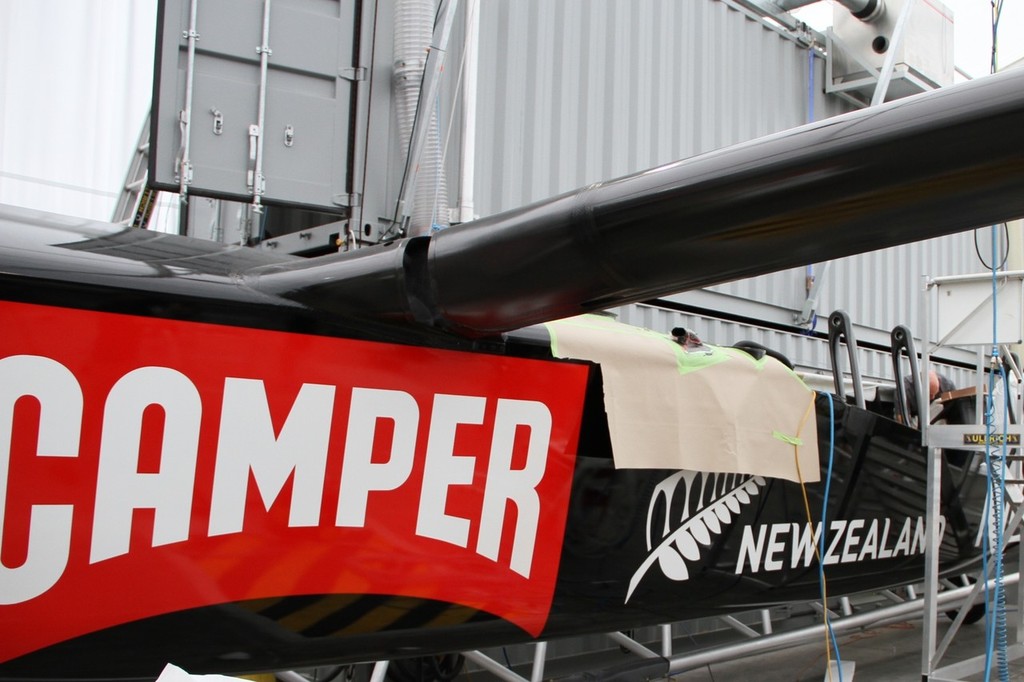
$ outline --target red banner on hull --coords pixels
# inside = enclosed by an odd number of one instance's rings
[[[258,598],[308,594],[390,594],[446,601],[488,611],[537,635],[546,623],[558,570],[587,374],[586,366],[23,304],[0,302],[0,493],[0,660],[7,660],[70,638],[134,620],[185,609]]]

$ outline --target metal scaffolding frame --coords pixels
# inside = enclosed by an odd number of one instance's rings
[[[994,582],[990,575],[998,562],[992,562],[975,577],[971,596],[961,608],[942,641],[937,643],[937,621],[940,604],[938,569],[942,447],[953,447],[975,453],[966,466],[977,467],[984,465],[978,454],[993,444],[992,417],[984,408],[985,384],[985,346],[998,348],[999,354],[991,353],[989,372],[994,371],[1000,355],[1007,359],[1019,383],[1021,378],[1020,368],[1010,355],[1009,344],[1020,343],[1024,337],[1024,321],[1020,320],[1021,302],[1024,298],[1024,271],[987,273],[928,279],[924,284],[922,297],[925,326],[921,375],[928,378],[932,351],[949,344],[977,346],[977,380],[974,389],[976,424],[930,424],[922,420],[922,444],[928,449],[927,533],[924,597],[924,622],[922,656],[922,679],[952,682],[984,669],[991,651],[961,662],[940,665],[968,610],[983,588]],[[1010,592],[1016,615],[1012,624],[1006,623],[1013,633],[1006,658],[1013,661],[1024,656],[1024,593],[1015,581],[1016,588]],[[1020,395],[1015,395],[1009,421],[1003,425],[1000,435],[1007,443],[1020,442],[1022,431],[1022,405]],[[1024,509],[1019,495],[1002,499],[1012,516],[1002,532],[1011,537],[1019,527]],[[1024,551],[1019,544],[1015,557],[1003,556],[1003,563],[1016,566],[1017,575],[1024,564]],[[927,414],[927,401],[922,390],[918,390],[919,414]],[[1001,298],[1008,303],[1001,327],[996,305]],[[1023,457],[1018,453],[1005,457],[1008,462],[1020,462]],[[1018,474],[1014,480],[1003,479],[1019,487],[1023,483]],[[991,283],[991,293],[985,294],[984,286]],[[981,528],[977,542],[985,541]],[[1004,394],[1009,397],[1012,393],[1007,386]]]
[[[604,633],[605,641],[632,656],[609,667],[580,663],[568,676],[576,680],[582,676],[588,679],[645,680],[663,678],[711,665],[749,657],[818,641],[824,636],[826,625],[822,622],[788,629],[777,621],[773,623],[769,608],[740,614],[719,616],[718,620],[736,632],[735,637],[727,642],[708,647],[678,650],[680,634],[673,634],[675,623],[644,629],[649,634],[653,629],[657,634],[653,642],[645,642],[633,635],[622,632]],[[891,589],[860,598],[855,606],[847,596],[829,600],[829,627],[837,635],[918,619],[925,613],[928,595],[918,596],[916,586],[906,586],[899,594]],[[504,682],[539,682],[553,678],[548,664],[554,662],[547,640],[518,646],[532,649],[529,662],[513,667],[509,661],[502,663],[484,651],[474,650],[460,652],[472,665]],[[963,606],[963,613],[973,606],[985,584],[957,585],[951,580],[942,580],[935,604],[945,612]],[[390,663],[386,661],[371,662],[367,682],[384,682]],[[276,672],[276,677],[283,682],[309,682],[310,677],[292,671]],[[820,602],[808,602],[812,610],[822,616],[826,609]],[[580,661],[600,651],[580,649]],[[1017,584],[1017,573],[1005,577],[1006,584]],[[759,630],[739,620],[741,615],[748,621],[758,621]],[[987,585],[990,589],[995,581],[989,580]]]

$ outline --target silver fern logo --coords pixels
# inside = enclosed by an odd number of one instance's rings
[[[625,600],[627,603],[637,587],[656,563],[665,577],[676,582],[689,579],[688,562],[699,561],[702,547],[711,546],[713,537],[721,534],[723,525],[729,524],[743,505],[749,504],[752,496],[757,495],[765,484],[764,477],[741,474],[680,471],[658,484],[653,492],[647,516],[647,546],[649,554],[631,579]]]

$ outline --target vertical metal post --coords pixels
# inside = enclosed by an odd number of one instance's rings
[[[926,548],[925,554],[924,601],[924,610],[922,662],[922,674],[926,679],[937,662],[933,661],[936,645],[938,578],[939,527],[940,479],[941,475],[939,463],[942,451],[938,448],[926,447],[927,467]]]
[[[184,110],[179,111],[179,125],[181,137],[181,150],[176,169],[179,183],[179,199],[181,204],[179,234],[187,234],[188,212],[185,208],[188,200],[188,186],[192,181],[192,165],[190,159],[190,141],[191,131],[190,126],[194,86],[195,54],[196,43],[199,38],[197,30],[197,10],[198,0],[191,0],[190,9],[189,27],[184,36],[187,41],[187,54]]]
[[[253,195],[252,208],[254,220],[261,221],[263,210],[261,203],[261,197],[265,190],[265,182],[262,168],[266,102],[268,62],[272,52],[269,45],[270,13],[271,0],[264,0],[261,43],[256,49],[260,57],[260,79],[258,97],[257,122],[250,126],[250,161],[252,165],[249,175],[250,189]]]
[[[465,58],[462,80],[462,111],[460,172],[457,222],[467,222],[473,220],[475,209],[475,185],[476,123],[479,47],[479,0],[468,0],[466,4],[466,18],[465,25],[466,37]]]
[[[534,658],[531,673],[531,682],[541,682],[544,678],[544,673],[546,658],[547,642],[541,641],[535,645]]]
[[[1014,599],[1012,603],[1016,604],[1016,613],[1013,622],[1013,633],[1012,642],[1018,644],[1024,643],[1024,590],[1018,581],[1012,586]],[[1024,571],[1024,543],[1019,542],[1016,554],[1016,572],[1019,574]],[[1021,531],[1018,526],[1018,533]]]
[[[762,628],[762,632],[764,635],[768,635],[772,634],[773,630],[770,611],[769,609],[762,609],[761,612]]]
[[[931,370],[932,336],[937,337],[937,332],[933,334],[932,327],[933,323],[932,318],[937,311],[938,299],[938,291],[936,285],[927,277],[923,277],[922,301],[923,305],[922,315],[920,384],[917,388],[916,393],[918,420],[918,425],[921,435],[921,445],[928,447],[928,441],[930,421],[929,415],[930,393],[930,382],[929,375]]]
[[[933,660],[936,649],[939,544],[938,529],[940,494],[940,470],[939,463],[940,451],[929,444],[929,400],[924,395],[929,392],[929,377],[932,331],[933,305],[937,305],[937,289],[926,280],[922,297],[924,304],[922,314],[923,325],[922,336],[922,372],[923,378],[918,391],[918,419],[927,461],[926,486],[926,526],[923,629],[922,634],[922,679],[928,679],[937,662]]]
[[[378,3],[374,0],[356,3],[354,16],[355,22],[361,29],[358,38],[358,51],[355,55],[355,74],[363,77],[353,80],[354,109],[352,163],[351,192],[360,196],[360,200],[350,207],[349,224],[345,250],[358,247],[357,236],[363,235],[365,205],[377,206],[371,190],[368,195],[367,180],[367,165],[368,149],[372,147],[369,139],[371,134],[370,113],[373,104],[370,97],[372,93],[374,54],[376,43],[373,39]]]
[[[661,628],[662,646],[661,655],[667,658],[672,656],[672,628],[671,624],[663,624]]]

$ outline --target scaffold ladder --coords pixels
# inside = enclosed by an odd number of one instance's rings
[[[129,169],[112,218],[113,222],[143,229],[147,228],[157,202],[158,192],[148,185],[149,142],[150,132],[150,115],[147,115],[129,165]]]

